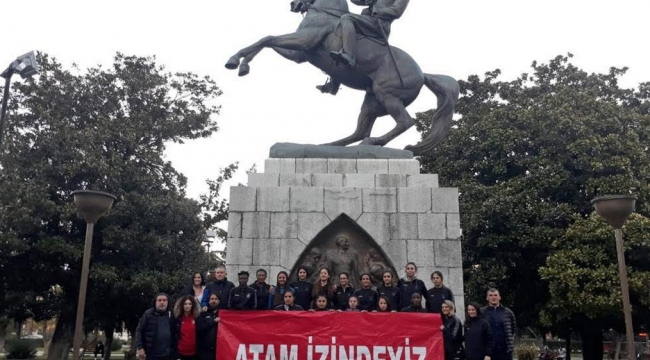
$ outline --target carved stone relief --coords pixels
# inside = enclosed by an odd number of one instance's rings
[[[308,270],[308,281],[315,284],[318,280],[319,270],[324,267],[329,269],[333,284],[338,282],[338,275],[343,272],[350,274],[350,281],[353,287],[360,288],[360,274],[369,272],[374,286],[380,286],[382,282],[382,275],[385,270],[390,270],[393,274],[393,278],[397,279],[396,272],[391,262],[378,244],[355,222],[344,214],[336,219],[316,236],[306,248],[292,268],[290,281],[296,281],[298,268],[302,266]]]

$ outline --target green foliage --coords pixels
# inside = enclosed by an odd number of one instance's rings
[[[214,118],[220,111],[215,101],[222,93],[213,80],[188,73],[168,73],[152,59],[116,54],[113,66],[67,71],[55,59],[39,53],[40,76],[13,85],[0,179],[0,312],[8,308],[11,293],[17,297],[22,313],[39,318],[50,318],[63,312],[74,315],[71,304],[76,304],[84,242],[85,224],[76,212],[70,193],[78,189],[97,189],[115,194],[118,198],[109,216],[101,219],[95,228],[86,314],[86,327],[121,328],[123,322],[132,331],[143,311],[152,304],[152,298],[159,291],[174,293],[188,283],[193,271],[206,270],[216,264],[216,259],[204,251],[205,230],[227,217],[228,204],[218,197],[221,186],[237,167],[232,166],[216,180],[210,183],[210,194],[200,202],[187,198],[185,192],[186,180],[164,157],[165,143],[211,136],[218,128]]]
[[[617,81],[627,70],[612,68],[605,74],[590,74],[570,64],[569,56],[556,58],[545,64],[532,63],[532,74],[524,74],[512,81],[499,81],[500,70],[489,72],[483,77],[471,76],[460,84],[462,95],[456,111],[462,116],[455,122],[448,138],[430,155],[421,159],[425,172],[440,174],[441,184],[460,188],[465,286],[468,299],[485,300],[485,290],[491,286],[500,288],[506,305],[514,309],[522,326],[537,325],[539,311],[547,301],[549,292],[538,271],[551,253],[551,243],[561,237],[575,219],[574,214],[586,215],[592,212],[590,200],[598,195],[636,193],[639,197],[637,212],[650,215],[650,157],[648,153],[650,142],[650,83],[641,85],[638,90],[620,88]],[[417,127],[424,132],[431,112],[418,114]]]
[[[117,339],[113,339],[112,343],[111,341],[111,346],[110,348],[112,352],[115,352],[121,350],[123,346],[123,342],[121,340]]]
[[[36,348],[33,343],[26,340],[13,340],[7,342],[5,346],[6,352],[7,352],[6,357],[8,359],[28,359],[35,358],[37,352]]]
[[[535,344],[530,343],[528,344],[521,344],[516,347],[514,352],[518,360],[538,360],[539,350]]]
[[[622,319],[622,311],[621,292],[613,230],[599,215],[592,215],[586,218],[577,217],[575,222],[567,229],[563,236],[553,243],[553,251],[546,261],[546,266],[540,269],[541,278],[549,283],[550,300],[542,313],[542,320],[547,325],[579,319],[595,320],[600,319],[617,318]],[[650,305],[650,262],[647,257],[650,252],[649,236],[650,232],[650,219],[638,214],[633,214],[626,224],[624,238],[627,255],[626,262],[628,267],[631,296],[635,307],[646,308]]]

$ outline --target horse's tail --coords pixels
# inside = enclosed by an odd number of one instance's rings
[[[460,88],[458,82],[454,79],[445,75],[440,75],[424,74],[425,78],[425,85],[437,96],[437,108],[432,116],[431,126],[424,139],[419,143],[415,145],[408,145],[405,149],[413,152],[415,156],[425,155],[434,149],[446,136],[452,124],[452,118],[454,113],[455,105],[459,97]]]

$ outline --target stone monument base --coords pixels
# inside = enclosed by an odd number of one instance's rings
[[[360,158],[279,158],[282,154],[295,154],[288,150],[304,151],[305,156],[312,146],[276,146],[272,154],[277,157],[266,160],[264,173],[249,173],[247,186],[230,187],[230,216],[228,225],[227,268],[231,278],[241,269],[254,273],[259,267],[268,271],[268,282],[274,285],[279,271],[290,271],[300,265],[308,265],[317,270],[322,265],[345,269],[357,266],[350,262],[351,255],[358,254],[355,260],[358,267],[353,271],[379,270],[380,265],[394,269],[401,278],[404,276],[404,269],[407,262],[415,262],[419,268],[419,276],[429,288],[432,286],[430,276],[434,270],[442,271],[446,284],[455,293],[458,309],[464,309],[458,190],[455,188],[439,188],[437,174],[420,174],[420,165],[416,159],[367,159],[361,157],[361,150],[340,150],[356,152]],[[341,247],[336,240],[340,234],[349,238],[349,250]],[[345,259],[331,258],[341,254]],[[320,154],[326,157],[328,149]]]

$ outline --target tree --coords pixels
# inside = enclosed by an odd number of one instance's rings
[[[224,175],[212,183],[209,198],[200,203],[185,196],[186,178],[175,170],[163,157],[166,142],[207,137],[218,130],[214,117],[220,110],[213,102],[222,93],[212,79],[188,73],[169,74],[151,58],[118,55],[110,68],[97,67],[82,71],[75,67],[74,71],[65,70],[55,59],[39,53],[40,76],[21,84],[15,83],[9,115],[0,182],[0,303],[7,300],[7,293],[30,291],[29,302],[32,313],[59,317],[48,359],[66,359],[71,345],[86,225],[76,212],[69,193],[84,188],[109,191],[119,197],[110,215],[100,220],[95,229],[85,324],[87,332],[99,325],[109,336],[124,323],[130,331],[134,331],[139,317],[159,290],[174,293],[180,285],[188,282],[193,272],[214,266],[216,259],[204,251],[205,230],[227,217],[227,203],[218,198],[221,185],[230,175]],[[212,211],[217,215],[204,216],[204,209]]]
[[[650,216],[650,114],[650,84],[641,84],[638,90],[619,88],[618,81],[627,69],[611,68],[607,74],[590,74],[571,64],[569,57],[557,57],[546,64],[532,63],[532,74],[524,74],[512,81],[498,81],[499,70],[486,73],[485,77],[473,76],[461,82],[462,94],[456,111],[461,115],[450,131],[449,137],[432,154],[421,159],[424,172],[439,173],[442,185],[460,188],[466,297],[482,301],[487,287],[494,286],[501,290],[505,303],[514,310],[521,326],[539,326],[539,312],[549,299],[548,285],[541,279],[538,271],[552,252],[551,242],[562,237],[567,229],[575,220],[575,214],[587,215],[593,211],[589,201],[599,195],[635,192],[639,197],[638,213]],[[431,112],[418,114],[417,128],[423,132]]]
[[[540,269],[542,279],[548,282],[550,295],[549,300],[542,313],[542,322],[549,326],[558,323],[565,323],[584,334],[593,336],[583,354],[585,358],[603,358],[602,330],[612,328],[623,330],[621,290],[617,267],[617,257],[612,228],[597,214],[585,218],[578,216],[575,221],[560,238],[553,242],[552,253],[547,259],[546,266]],[[650,306],[650,249],[647,238],[650,231],[650,219],[635,213],[625,227],[626,263],[628,268],[631,297],[638,323],[648,323],[647,313],[639,310]]]

